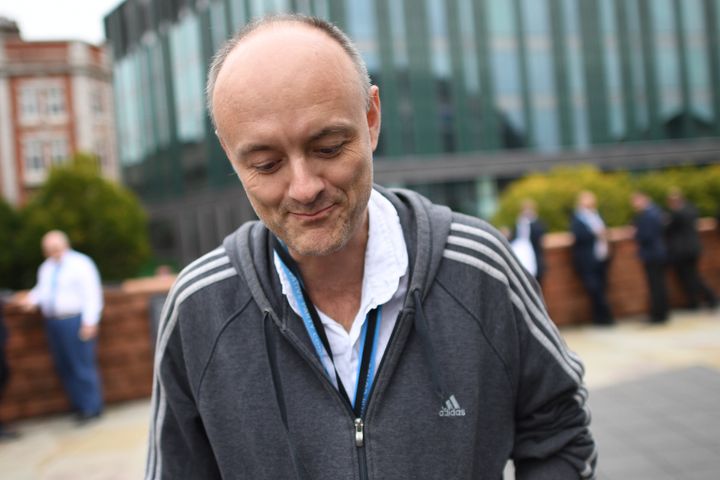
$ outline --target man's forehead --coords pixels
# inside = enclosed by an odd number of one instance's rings
[[[226,114],[232,114],[233,124],[242,116],[255,119],[264,112],[277,112],[279,108],[286,113],[294,108],[313,107],[334,99],[345,98],[353,103],[362,101],[357,72],[351,59],[341,46],[325,32],[303,24],[289,22],[281,24],[264,26],[241,41],[228,56],[219,73],[213,96],[213,103],[219,128]]]
[[[353,67],[349,56],[335,40],[322,30],[297,22],[288,21],[265,25],[250,33],[237,44],[229,54],[219,73],[221,77],[226,67],[237,67],[239,63],[244,69],[261,69],[265,67],[271,67],[281,69],[283,65],[288,65],[296,61],[304,60],[331,61],[341,63],[347,62],[348,66]],[[314,66],[306,64],[306,67]]]

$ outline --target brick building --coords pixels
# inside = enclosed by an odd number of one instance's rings
[[[23,41],[15,21],[0,17],[0,192],[5,200],[15,205],[24,203],[29,193],[43,182],[50,166],[64,161],[77,152],[95,153],[100,159],[103,175],[116,180],[118,174],[112,93],[112,75],[110,61],[104,47],[91,45],[81,41]]]

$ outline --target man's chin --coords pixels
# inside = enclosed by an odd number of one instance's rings
[[[323,242],[309,243],[300,242],[289,246],[289,247],[293,254],[303,257],[321,257],[330,255],[341,250],[344,245],[340,244]]]
[[[320,257],[330,255],[339,251],[348,243],[343,239],[332,238],[332,235],[326,233],[322,234],[318,233],[319,234],[303,236],[291,241],[284,241],[294,255],[304,257]]]

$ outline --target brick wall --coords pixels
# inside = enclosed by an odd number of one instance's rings
[[[103,316],[98,350],[105,400],[109,404],[121,401],[147,397],[151,392],[152,370],[152,352],[149,315],[151,296],[168,290],[172,278],[127,282],[122,289],[107,290],[105,294],[106,306]],[[69,405],[53,369],[42,321],[38,314],[26,314],[11,306],[6,306],[5,319],[10,334],[6,352],[13,374],[6,393],[0,404],[0,420],[9,420],[68,411]],[[569,248],[573,239],[567,234],[551,234],[545,240],[548,269],[544,282],[544,292],[551,318],[559,325],[590,323],[590,304],[572,267]],[[614,253],[609,276],[609,300],[616,317],[641,314],[646,310],[647,292],[641,266],[636,256],[636,249],[630,228],[618,228],[611,232],[612,247]],[[701,265],[703,276],[720,292],[720,232],[716,231],[714,221],[708,220],[701,223],[701,232],[704,249]],[[667,273],[672,305],[681,305],[682,297],[674,278]]]
[[[547,273],[543,280],[543,290],[550,315],[554,322],[559,325],[591,323],[590,302],[572,266],[571,253],[572,236],[566,233],[550,234],[545,237],[545,252],[547,263]],[[613,255],[608,278],[608,298],[612,310],[616,318],[640,315],[644,315],[648,307],[648,293],[643,268],[637,256],[636,245],[632,237],[632,229],[628,227],[611,229],[610,236]],[[700,265],[701,275],[720,294],[720,232],[716,228],[716,222],[711,219],[703,219],[699,225],[703,249]],[[676,308],[682,306],[684,302],[682,292],[672,272],[667,271],[666,276],[671,306]]]
[[[105,307],[99,337],[98,356],[105,400],[108,404],[126,400],[148,397],[152,388],[152,350],[149,326],[149,301],[154,291],[129,292],[118,289],[112,289],[105,292]],[[12,306],[5,306],[5,321],[8,331],[7,357],[11,370],[11,379],[4,396],[0,401],[0,417],[3,421],[69,411],[70,407],[58,378],[55,373],[49,352],[42,318],[37,313],[27,314]]]

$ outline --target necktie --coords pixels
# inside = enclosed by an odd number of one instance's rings
[[[48,306],[48,317],[52,318],[56,316],[56,302],[59,273],[61,268],[61,263],[58,261],[52,273],[50,290],[50,294]]]

